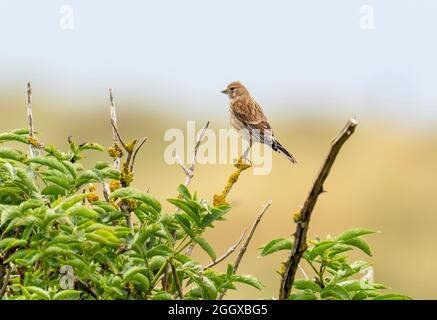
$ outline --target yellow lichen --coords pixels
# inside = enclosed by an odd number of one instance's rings
[[[127,143],[125,147],[127,152],[129,153],[133,153],[137,140],[138,139],[135,139],[131,141],[132,142]]]
[[[112,157],[114,159],[121,158],[123,154],[122,150],[121,149],[118,144],[115,143],[114,145],[108,148],[108,152],[111,158]]]
[[[113,192],[118,189],[121,188],[121,184],[119,180],[111,180],[109,184],[109,188],[111,192]]]
[[[286,269],[286,264],[285,262],[281,262],[279,268],[279,270],[277,272],[281,275],[283,275],[285,273]]]
[[[298,212],[297,210],[294,214],[293,212],[293,219],[295,223],[299,222],[300,221],[302,217],[301,212],[299,209]]]
[[[27,142],[33,146],[38,148],[42,146],[41,145],[36,138],[32,136],[28,136],[27,138]]]
[[[87,199],[89,203],[93,203],[99,200],[99,196],[97,194],[93,193],[92,193],[88,195],[87,194]]]
[[[213,198],[213,202],[214,206],[225,205],[229,205],[226,201],[226,197],[232,188],[234,184],[238,181],[241,172],[251,167],[251,164],[245,163],[244,162],[242,158],[240,157],[236,162],[234,165],[237,169],[229,176],[227,183],[223,190],[221,194],[216,194]]]
[[[124,164],[123,166],[123,170],[121,171],[120,180],[121,186],[126,187],[130,185],[130,184],[133,180],[133,172],[128,169]]]
[[[228,204],[225,199],[225,196],[222,194],[215,194],[213,198],[213,204],[215,207],[223,205],[228,205]]]

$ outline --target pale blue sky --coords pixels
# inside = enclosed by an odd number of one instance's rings
[[[437,119],[437,46],[435,38],[437,27],[437,0],[329,0],[271,1],[239,0],[203,1],[199,0],[169,1],[95,1],[79,0],[61,1],[1,0],[0,5],[0,85],[21,85],[30,79],[36,85],[66,98],[79,94],[83,98],[98,96],[110,86],[127,95],[171,103],[179,108],[194,108],[200,112],[221,113],[226,100],[218,92],[231,80],[240,80],[247,85],[257,99],[273,113],[310,110],[318,112],[356,114],[371,112],[383,115],[402,115],[412,120]],[[372,32],[360,30],[360,7],[364,5],[372,5],[374,9],[375,28]],[[75,30],[63,31],[58,25],[62,15],[59,11],[63,4],[71,5],[74,10]]]

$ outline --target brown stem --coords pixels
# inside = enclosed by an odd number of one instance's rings
[[[182,300],[184,296],[183,293],[179,277],[178,278],[177,272],[172,262],[170,260],[170,264],[169,262],[172,271],[173,277],[175,284],[176,287],[178,291],[179,297]]]
[[[253,236],[255,231],[261,220],[264,214],[270,206],[271,204],[271,199],[263,208],[258,216],[251,229],[249,234],[240,250],[240,251],[234,264],[234,274],[236,273],[243,257]],[[224,296],[226,293],[226,289],[224,289],[224,291],[218,296],[217,300],[222,300]]]
[[[283,300],[287,299],[290,294],[301,257],[307,248],[306,240],[312,211],[313,211],[319,195],[324,191],[323,185],[340,150],[343,145],[353,133],[358,123],[355,119],[351,119],[347,123],[343,130],[332,140],[330,150],[309,193],[302,209],[295,219],[297,226],[294,235],[294,243],[289,257],[283,266],[283,270],[282,275],[279,294],[279,299]]]

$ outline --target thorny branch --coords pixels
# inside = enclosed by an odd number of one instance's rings
[[[281,272],[282,276],[279,295],[279,299],[283,300],[287,299],[290,294],[298,267],[301,258],[307,248],[307,241],[306,241],[311,215],[319,196],[324,190],[323,185],[328,175],[341,148],[353,133],[358,123],[355,119],[350,119],[347,123],[343,130],[332,140],[330,150],[309,193],[302,209],[295,219],[297,226],[294,235],[294,240],[292,249],[289,257],[286,262],[284,262]]]

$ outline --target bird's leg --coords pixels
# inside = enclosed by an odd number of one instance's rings
[[[240,158],[238,159],[234,165],[237,169],[244,170],[252,166],[252,164],[249,158],[248,157],[250,150],[252,146],[252,137],[250,137],[249,141],[249,145]]]

